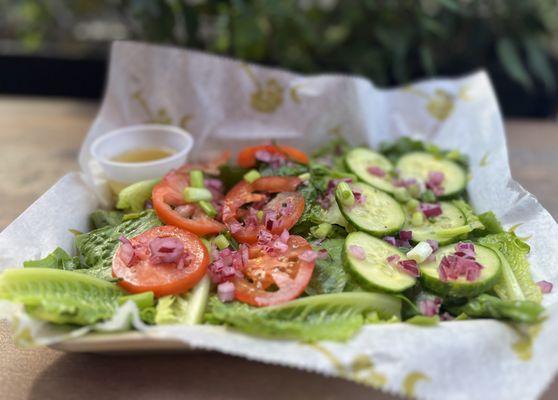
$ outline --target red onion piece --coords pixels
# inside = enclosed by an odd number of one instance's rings
[[[438,203],[420,203],[420,208],[424,215],[429,218],[438,216],[442,214],[442,210],[440,204]]]
[[[416,277],[420,276],[420,273],[417,262],[414,260],[402,260],[397,263],[399,269],[404,272],[410,275],[411,276]]]
[[[275,240],[273,244],[273,248],[279,252],[282,253],[286,252],[288,249],[288,244],[283,242],[279,240]]]
[[[428,239],[427,242],[431,247],[434,253],[435,252],[438,250],[439,246],[439,242],[435,240]]]
[[[459,256],[454,254],[455,255],[448,255],[443,257],[439,265],[439,276],[442,281],[456,280],[463,276],[465,277],[467,281],[476,281],[480,276],[481,271],[484,267],[479,263],[472,259]]]
[[[366,203],[366,196],[363,194],[359,192],[353,192],[353,193],[355,200],[355,204],[357,204],[361,205]]]
[[[273,239],[273,234],[270,232],[266,230],[262,229],[263,230],[260,230],[257,237],[257,241],[259,244],[263,244],[265,245],[270,244]]]
[[[541,291],[543,294],[547,294],[551,292],[553,288],[553,284],[547,281],[543,280],[536,282],[539,287],[540,287]]]
[[[279,240],[284,243],[287,243],[289,239],[290,235],[288,231],[287,230],[283,230],[283,231],[279,237]]]
[[[438,314],[442,303],[442,299],[438,297],[433,297],[435,298],[430,298],[422,299],[418,301],[418,306],[419,310],[423,315],[431,317]]]
[[[184,246],[183,242],[176,238],[172,237],[159,237],[152,239],[149,243],[149,247],[151,251],[150,261],[155,264],[166,263],[178,263],[184,252]]]
[[[399,237],[401,240],[408,241],[412,239],[412,231],[401,230],[399,233]]]
[[[444,188],[442,187],[442,183],[444,179],[444,175],[443,172],[437,171],[431,171],[428,176],[428,180],[426,182],[426,187],[432,191],[436,196],[440,196],[444,194]]]
[[[354,256],[357,259],[362,261],[366,259],[366,254],[364,250],[361,246],[355,245],[350,245],[349,247],[349,251],[353,257]]]
[[[329,255],[326,249],[321,249],[317,251],[318,256],[317,259],[322,260],[326,259],[330,256]]]
[[[305,250],[304,252],[300,254],[298,258],[303,261],[308,263],[313,262],[318,258],[318,253],[312,250]]]
[[[386,173],[381,167],[377,166],[371,166],[367,168],[367,172],[378,177],[383,177],[387,174]]]
[[[395,237],[391,236],[386,236],[382,238],[384,239],[383,240],[392,245],[395,246],[397,245],[397,241]]]
[[[455,245],[456,256],[457,255],[463,257],[471,257],[473,260],[476,256],[476,254],[474,244],[469,242],[460,242]]]
[[[217,293],[218,297],[221,302],[229,302],[234,300],[235,296],[235,288],[233,283],[229,281],[228,282],[224,282],[219,284],[217,288]]]
[[[406,188],[413,185],[418,183],[416,179],[412,178],[408,179],[394,179],[392,183],[393,183],[394,186],[399,187],[404,187]]]
[[[126,266],[130,267],[134,265],[137,261],[137,257],[133,246],[129,239],[122,235],[119,239],[121,243],[120,247],[119,256]]]

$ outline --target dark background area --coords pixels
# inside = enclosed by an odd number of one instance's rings
[[[506,115],[555,118],[558,107],[558,91],[556,83],[558,72],[558,0],[507,0],[503,1],[451,0],[390,1],[370,0],[115,0],[100,2],[88,0],[0,0],[0,94],[59,96],[98,99],[103,92],[109,44],[112,40],[130,39],[199,49],[264,64],[277,66],[305,73],[340,72],[366,76],[379,86],[388,87],[434,76],[457,76],[481,69],[489,72]]]

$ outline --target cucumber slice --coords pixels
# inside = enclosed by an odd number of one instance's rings
[[[345,157],[345,163],[348,169],[356,175],[361,180],[381,190],[392,193],[395,188],[392,183],[392,178],[391,173],[393,170],[393,165],[387,158],[380,154],[366,148],[354,148],[347,153]],[[382,177],[377,176],[368,172],[368,167],[379,167],[386,172],[386,176]]]
[[[409,288],[415,284],[416,280],[415,278],[389,265],[386,259],[390,256],[396,254],[403,260],[408,258],[397,248],[380,239],[374,237],[362,232],[354,232],[349,234],[346,238],[343,250],[343,258],[345,266],[355,278],[362,286],[371,289],[377,289],[389,292],[401,292]],[[362,260],[354,256],[350,250],[350,246],[358,246],[363,249],[366,257]]]
[[[405,221],[405,214],[401,205],[388,194],[364,183],[351,183],[349,185],[352,191],[360,193],[365,196],[365,200],[363,204],[356,203],[351,206],[344,205],[336,192],[336,200],[340,210],[345,219],[358,229],[380,237],[392,234],[400,230]]]
[[[445,282],[441,281],[439,276],[438,269],[440,263],[443,257],[455,252],[455,245],[444,246],[434,253],[436,260],[420,265],[421,275],[421,281],[425,288],[443,296],[452,297],[474,297],[491,289],[498,280],[501,272],[501,263],[497,254],[489,248],[475,243],[476,260],[485,267],[481,271],[479,279],[472,282],[467,281],[465,277],[460,277],[456,280]]]
[[[465,170],[453,161],[437,157],[431,154],[424,152],[411,152],[401,157],[398,161],[396,167],[399,171],[400,177],[404,179],[408,179],[413,178],[425,182],[427,181],[429,172],[438,171],[444,173],[444,180],[442,184],[444,188],[444,194],[440,198],[446,198],[457,194],[465,190],[467,183],[467,174]]]
[[[463,234],[457,230],[455,235],[451,235],[451,232],[456,228],[467,225],[467,221],[465,216],[460,209],[448,202],[440,202],[442,213],[441,215],[430,219],[425,219],[424,225],[418,226],[411,225],[411,218],[412,214],[409,214],[403,230],[410,230],[413,232],[412,241],[415,242],[425,241],[429,239],[438,241],[441,245],[449,243],[457,236]],[[449,233],[448,235],[444,235],[444,231]]]

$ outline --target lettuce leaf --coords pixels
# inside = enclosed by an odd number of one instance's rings
[[[118,286],[102,280],[76,272],[50,268],[25,268],[21,269],[7,269],[0,276],[0,299],[6,300],[24,305],[28,313],[40,319],[59,324],[89,325],[112,317],[119,305],[119,298],[124,294]]]
[[[48,268],[68,270],[73,270],[81,268],[79,257],[71,257],[66,251],[59,247],[58,247],[43,259],[37,260],[25,261],[22,265],[26,268]]]
[[[513,233],[503,232],[504,233],[491,234],[481,238],[477,241],[481,244],[491,248],[496,251],[502,262],[502,276],[498,283],[495,285],[494,290],[499,297],[503,300],[529,300],[539,304],[542,299],[542,293],[532,278],[529,264],[526,257],[530,250],[529,245],[520,239]]]
[[[379,317],[384,320],[390,320],[394,317],[400,318],[401,302],[398,298],[387,294],[360,292],[317,295],[301,298],[276,306],[257,308],[236,302],[226,304],[221,302],[215,297],[210,298],[209,307],[210,313],[205,317],[209,322],[226,324],[243,332],[264,337],[286,339],[294,339],[304,341],[333,340],[343,341],[348,339],[364,325],[368,315],[376,312]]]
[[[324,260],[319,259],[315,261],[315,268],[311,279],[305,290],[306,294],[313,295],[343,292],[347,283],[350,278],[347,272],[344,270],[341,257],[344,239],[329,239],[324,241],[318,246],[314,246],[314,250],[326,249],[328,257]]]
[[[90,216],[90,219],[93,226],[96,229],[102,228],[106,226],[115,226],[121,223],[124,215],[121,211],[110,211],[104,210],[98,209],[100,210],[93,211]]]
[[[503,300],[497,297],[485,294],[483,294],[465,303],[465,305],[451,308],[450,312],[455,315],[463,313],[470,317],[477,318],[491,318],[503,320],[508,320],[521,323],[535,323],[541,320],[544,309],[541,305],[535,302],[527,300]]]
[[[480,221],[485,227],[485,232],[488,234],[502,233],[504,231],[500,223],[495,214],[491,210],[486,212],[478,215]]]
[[[460,210],[465,216],[467,224],[474,230],[484,230],[485,227],[479,218],[474,212],[472,208],[468,203],[463,200],[455,200],[451,203]]]
[[[209,277],[205,276],[198,284],[187,293],[180,295],[170,295],[159,298],[158,302],[155,309],[154,322],[159,325],[178,324],[192,325],[193,324],[201,323],[206,308],[209,291],[211,285]]]
[[[145,202],[151,198],[153,188],[161,179],[153,179],[138,182],[128,186],[121,190],[118,196],[116,208],[124,210],[129,210],[132,212],[139,212],[144,210],[145,206]]]
[[[119,243],[119,236],[133,237],[161,224],[153,210],[148,210],[137,215],[137,218],[128,219],[116,226],[106,226],[102,228],[94,230],[88,233],[76,236],[76,246],[87,269],[82,269],[78,271],[106,280],[113,281],[111,270],[112,264],[112,258]]]

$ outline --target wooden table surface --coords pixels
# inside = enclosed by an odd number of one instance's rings
[[[270,366],[214,353],[177,354],[142,356],[109,356],[78,354],[66,354],[48,349],[21,350],[13,346],[6,323],[0,323],[0,398],[5,400],[34,399],[40,400],[97,398],[102,399],[171,399],[182,398],[205,399],[315,399],[371,399],[394,399],[392,397],[349,382],[276,366]],[[79,146],[96,112],[97,104],[70,100],[0,97],[0,229],[3,228],[65,173],[78,168],[76,160]],[[558,125],[551,122],[515,120],[507,123],[509,147],[512,171],[517,180],[538,197],[554,217],[558,217]],[[542,397],[548,400],[558,398],[558,384],[556,381]]]

